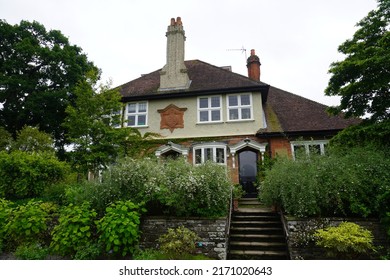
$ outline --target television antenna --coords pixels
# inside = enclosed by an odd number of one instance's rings
[[[244,46],[241,47],[243,48],[237,49],[227,49],[227,51],[241,51],[241,53],[245,53],[245,58],[247,61],[247,55],[246,50]]]

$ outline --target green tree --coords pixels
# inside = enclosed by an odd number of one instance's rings
[[[35,127],[25,126],[22,130],[18,131],[16,140],[12,143],[11,150],[18,150],[26,152],[43,152],[50,153],[54,154],[54,142],[50,134],[43,132],[39,131],[39,129]]]
[[[114,162],[118,156],[123,155],[125,144],[133,133],[133,129],[129,128],[121,128],[121,114],[123,105],[120,101],[121,97],[119,91],[110,89],[110,85],[97,86],[99,75],[95,70],[88,74],[88,79],[79,82],[74,92],[76,98],[75,105],[69,105],[66,110],[68,116],[65,121],[64,126],[68,129],[70,139],[73,144],[73,150],[71,153],[71,160],[79,172],[86,173],[90,171],[95,173],[104,168],[109,164]]]
[[[5,128],[0,126],[0,151],[2,150],[6,150],[10,148],[12,141],[13,140],[11,135]]]
[[[64,147],[65,135],[64,127],[60,125],[66,117],[65,109],[73,100],[73,90],[78,81],[84,79],[86,72],[96,68],[92,62],[88,61],[87,57],[78,46],[70,44],[67,38],[58,30],[47,31],[44,26],[37,22],[21,21],[19,25],[11,25],[0,19],[0,103],[4,104],[0,111],[0,125],[4,126],[13,136],[26,125],[37,126],[42,130],[53,135],[58,147]]]
[[[358,30],[355,33],[352,39],[349,39],[339,46],[338,51],[345,55],[345,59],[331,64],[329,72],[332,75],[325,91],[326,95],[331,96],[340,96],[341,100],[340,105],[329,108],[334,115],[344,111],[346,117],[362,117],[369,113],[371,121],[379,121],[389,119],[390,113],[390,33],[390,0],[378,0],[378,8],[369,12],[367,16],[357,23]]]

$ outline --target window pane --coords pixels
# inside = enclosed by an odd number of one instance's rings
[[[135,126],[135,116],[128,116],[128,126]]]
[[[139,103],[138,106],[138,112],[146,112],[147,106],[146,107],[146,102],[141,102],[143,103]]]
[[[241,111],[241,115],[242,119],[251,119],[251,115],[250,108],[243,108]]]
[[[225,159],[224,150],[223,148],[217,148],[216,151],[216,162],[219,163],[225,163]]]
[[[202,162],[202,155],[201,157],[202,150],[200,149],[196,149],[195,152],[195,164],[201,164]]]
[[[132,103],[128,104],[128,113],[135,113],[136,111],[136,103]]]
[[[200,98],[199,101],[199,108],[208,108],[208,98]]]
[[[213,161],[213,149],[211,148],[207,148],[203,149],[205,150],[205,161]]]
[[[201,111],[199,112],[200,116],[200,122],[204,122],[209,121],[208,115],[208,111]]]
[[[221,119],[220,114],[220,110],[215,110],[211,111],[211,120],[214,121],[219,121]]]
[[[238,119],[239,115],[238,117],[238,109],[230,109],[229,112],[229,118],[230,120],[234,120]]]
[[[211,107],[220,107],[220,97],[211,97]]]
[[[241,95],[241,105],[250,105],[250,96],[248,95]]]
[[[229,106],[238,106],[238,97],[236,96],[229,96],[228,98]]]
[[[138,124],[136,125],[146,125],[146,115],[138,115]]]

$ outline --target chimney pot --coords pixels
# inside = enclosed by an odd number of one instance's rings
[[[171,22],[170,25],[173,26],[175,25],[175,19],[173,18],[171,18]]]
[[[177,25],[182,25],[181,17],[177,17],[176,24]]]

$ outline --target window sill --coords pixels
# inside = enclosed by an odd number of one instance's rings
[[[222,124],[225,122],[221,121],[216,121],[212,122],[197,122],[196,125],[203,125],[218,124]]]
[[[246,122],[253,122],[256,120],[254,119],[239,119],[235,120],[228,120],[227,123],[231,123]]]

